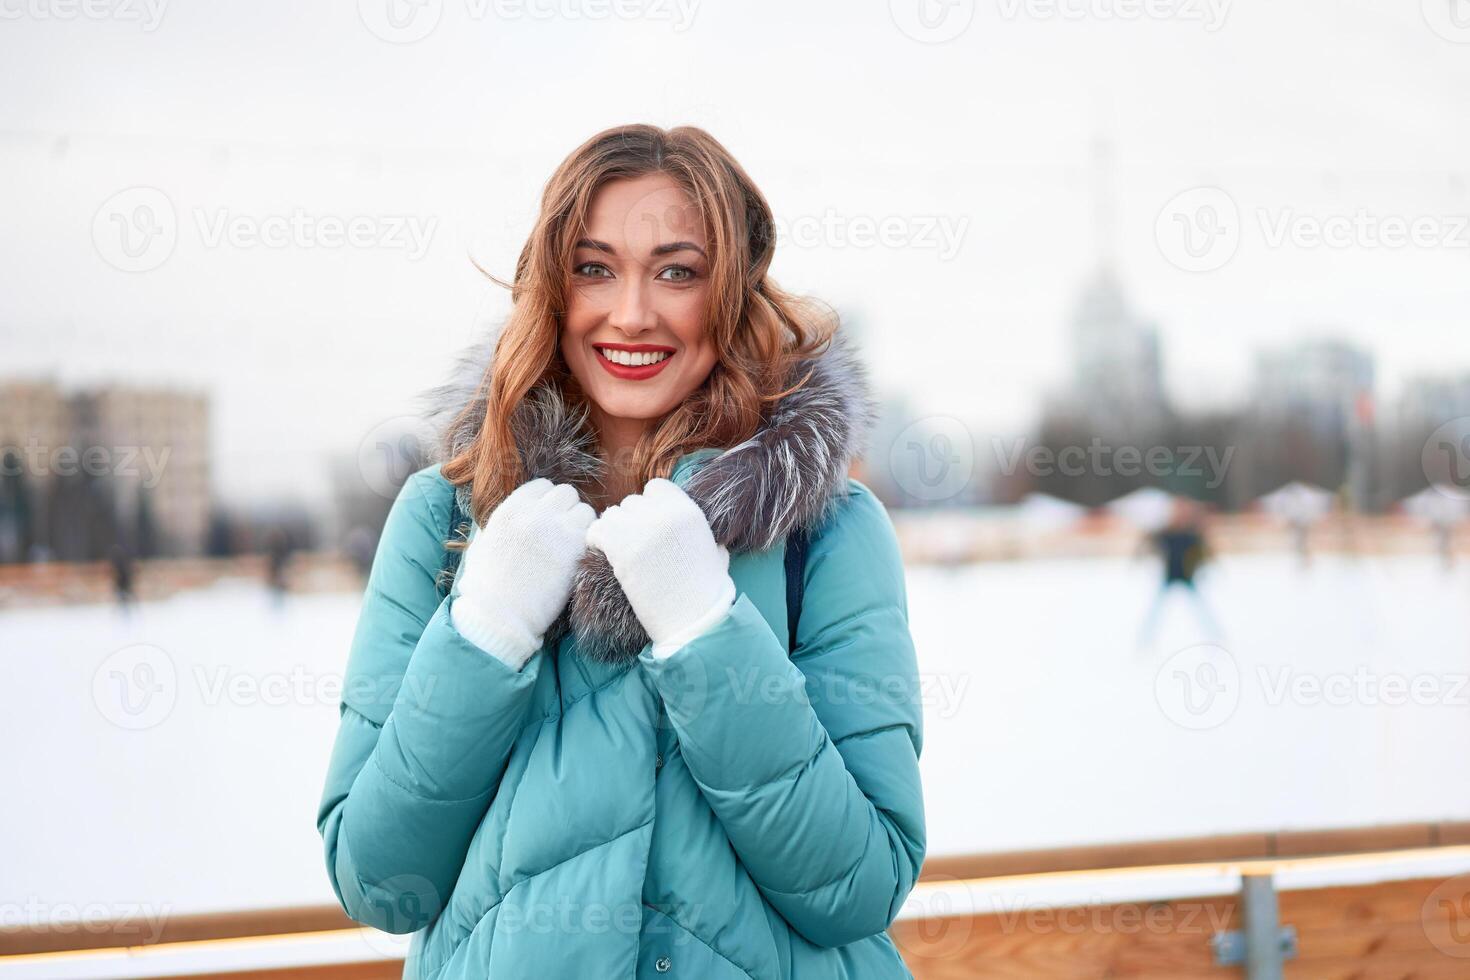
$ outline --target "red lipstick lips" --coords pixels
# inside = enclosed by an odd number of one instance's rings
[[[625,380],[644,380],[656,376],[676,355],[674,349],[663,345],[643,344],[606,343],[593,345],[596,358],[599,364],[613,376]],[[624,351],[632,353],[647,352],[664,352],[670,355],[655,363],[638,366],[629,366],[616,363],[610,360],[602,353],[602,349]]]

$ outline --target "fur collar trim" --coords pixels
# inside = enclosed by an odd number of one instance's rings
[[[815,370],[805,385],[769,407],[760,429],[748,439],[721,452],[717,446],[684,455],[671,476],[705,512],[716,540],[734,554],[768,549],[799,528],[813,529],[829,516],[854,460],[864,452],[878,409],[866,370],[849,338],[839,330],[826,350],[814,359]],[[583,484],[599,475],[604,464],[596,453],[595,435],[584,411],[573,413],[554,388],[539,384],[518,406],[512,426],[527,477]],[[580,562],[570,602],[547,635],[554,642],[569,630],[575,632],[581,653],[593,660],[621,664],[636,658],[649,640],[602,552],[591,549]],[[484,421],[486,404],[477,389],[492,360],[497,333],[463,350],[448,382],[428,391],[426,416],[436,431],[435,462],[443,461],[469,447]],[[468,483],[455,489],[461,510],[468,515],[472,488]],[[808,361],[796,366],[792,384],[814,364]],[[475,409],[454,425],[456,416],[468,404]]]

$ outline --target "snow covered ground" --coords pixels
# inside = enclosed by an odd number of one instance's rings
[[[1321,559],[1304,571],[1285,555],[1224,558],[1204,585],[1223,637],[1208,636],[1184,595],[1165,604],[1152,639],[1138,638],[1157,574],[1151,562],[1076,560],[910,569],[910,614],[921,663],[926,723],[923,763],[931,855],[1231,832],[1470,818],[1470,784],[1460,776],[1463,750],[1470,738],[1470,568],[1445,575],[1431,558]],[[7,805],[0,809],[0,904],[5,923],[133,915],[146,935],[148,919],[195,912],[333,902],[313,820],[336,723],[337,688],[359,601],[358,595],[292,596],[279,609],[253,584],[227,584],[144,606],[127,618],[108,606],[0,613],[0,647],[7,695],[3,721]]]
[[[923,760],[930,853],[949,854],[1240,832],[1470,818],[1470,781],[1463,779],[1461,757],[1470,736],[1470,568],[1446,574],[1428,557],[1377,559],[1320,558],[1305,571],[1286,555],[1224,558],[1201,584],[1224,637],[1206,634],[1184,594],[1170,595],[1151,642],[1139,643],[1140,626],[1155,588],[1153,563],[1085,560],[910,570],[910,617],[924,671],[965,692],[955,703],[927,705]]]

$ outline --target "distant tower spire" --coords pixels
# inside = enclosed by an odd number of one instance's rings
[[[1116,241],[1116,202],[1113,166],[1114,155],[1112,141],[1105,133],[1100,132],[1093,135],[1091,155],[1092,162],[1095,251],[1101,274],[1110,276],[1116,273],[1117,246]]]
[[[1114,437],[1141,438],[1158,429],[1167,414],[1167,403],[1162,384],[1162,362],[1157,326],[1134,312],[1123,290],[1119,272],[1113,147],[1104,127],[1092,137],[1090,157],[1096,272],[1082,291],[1072,319],[1074,405],[1096,430]]]

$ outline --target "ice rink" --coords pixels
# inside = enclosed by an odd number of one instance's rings
[[[1158,573],[1150,561],[1068,560],[909,569],[909,605],[922,675],[926,725],[922,760],[931,856],[1236,832],[1470,818],[1470,784],[1462,776],[1462,753],[1470,741],[1470,568],[1447,573],[1430,557],[1320,558],[1304,569],[1288,556],[1228,557],[1209,570],[1203,589],[1224,635],[1210,636],[1183,594],[1170,597],[1152,638],[1139,639]],[[360,596],[291,595],[280,608],[255,584],[234,583],[141,606],[129,618],[110,607],[72,607],[0,613],[6,687],[7,806],[0,810],[0,838],[6,841],[0,900],[30,922],[93,906],[161,915],[332,902],[314,814],[335,728],[338,687]]]

